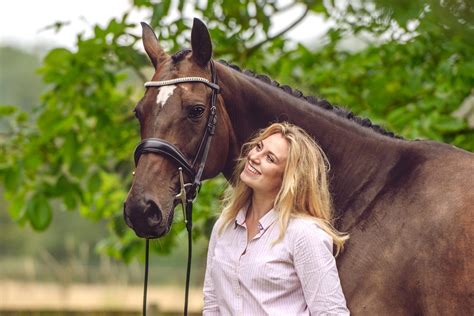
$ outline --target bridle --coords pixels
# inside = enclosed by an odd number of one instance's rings
[[[137,166],[141,155],[145,153],[151,153],[163,155],[179,166],[180,192],[175,196],[182,203],[184,219],[188,235],[188,256],[185,295],[184,315],[187,315],[192,252],[192,204],[201,185],[201,178],[203,173],[217,121],[217,109],[216,105],[217,95],[221,90],[217,83],[217,75],[214,63],[211,59],[210,64],[212,82],[202,77],[185,77],[161,81],[149,81],[144,84],[145,87],[159,87],[184,83],[203,83],[212,89],[209,113],[205,128],[204,134],[192,163],[193,164],[189,164],[188,160],[184,154],[175,146],[163,139],[153,138],[144,139],[135,149],[134,156],[135,166]],[[143,305],[143,315],[146,316],[146,305],[148,274],[149,239],[146,239],[146,250],[144,288]],[[183,171],[192,179],[190,183],[184,183]]]

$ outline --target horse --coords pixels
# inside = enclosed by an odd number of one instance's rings
[[[272,122],[284,120],[304,128],[318,143],[326,154],[330,163],[330,189],[337,214],[336,227],[341,231],[348,232],[351,237],[337,261],[342,287],[350,310],[355,315],[473,315],[474,266],[472,258],[474,191],[474,154],[453,146],[433,141],[412,141],[403,139],[322,99],[304,96],[297,90],[280,85],[266,76],[254,74],[222,61],[212,61],[212,42],[207,28],[201,20],[195,19],[191,31],[191,48],[169,55],[162,49],[152,28],[142,22],[142,39],[145,50],[155,69],[152,81],[161,81],[185,77],[201,77],[210,81],[213,66],[220,89],[216,99],[217,114],[214,134],[202,174],[204,180],[222,173],[229,181],[242,145],[255,132]],[[140,124],[141,139],[157,138],[165,140],[180,151],[184,160],[192,161],[205,131],[213,90],[210,86],[195,81],[159,87],[148,86],[143,97],[137,104],[134,111]],[[158,238],[166,234],[170,229],[180,187],[180,174],[174,161],[165,155],[144,153],[137,162],[134,178],[124,206],[124,219],[140,238]]]

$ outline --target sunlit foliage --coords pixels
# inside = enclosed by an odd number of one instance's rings
[[[189,29],[193,19],[187,12],[202,18],[209,26],[214,45],[214,56],[269,76],[280,82],[298,88],[308,95],[317,95],[367,118],[408,139],[431,139],[474,150],[474,131],[468,120],[474,109],[464,115],[452,116],[474,89],[473,7],[470,1],[395,1],[377,0],[373,2],[315,1],[294,2],[243,0],[174,1],[168,0],[154,2],[135,0],[132,7],[149,11],[149,23],[155,28],[161,44],[170,52],[189,46]],[[138,126],[131,111],[142,94],[142,82],[148,79],[150,65],[141,48],[140,39],[125,13],[121,19],[112,19],[106,27],[95,26],[92,37],[77,36],[76,49],[55,48],[47,54],[39,71],[49,88],[32,113],[23,112],[14,106],[0,106],[0,118],[8,122],[7,133],[0,135],[0,177],[3,183],[10,216],[21,225],[28,224],[38,230],[45,230],[51,222],[53,207],[79,212],[94,221],[105,219],[109,224],[111,236],[99,244],[99,249],[118,259],[131,260],[143,245],[125,225],[122,219],[122,205],[131,182],[132,153],[139,139]],[[219,199],[225,180],[219,178],[205,183],[195,207],[196,237],[206,235],[219,208]],[[312,13],[336,21],[325,37],[308,44],[295,43],[284,35]],[[179,209],[175,209],[178,215],[172,233],[154,247],[160,252],[169,252],[176,243],[176,236],[184,231]],[[300,7],[301,14],[273,32],[274,17],[294,7]],[[352,50],[349,38],[365,39],[364,47]]]

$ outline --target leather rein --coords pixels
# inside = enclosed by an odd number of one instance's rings
[[[182,205],[185,224],[188,234],[188,255],[186,279],[184,314],[187,316],[192,253],[192,204],[201,186],[201,178],[203,173],[217,121],[217,109],[216,104],[217,96],[221,90],[217,83],[218,81],[214,63],[211,59],[210,64],[212,82],[202,77],[185,77],[161,81],[149,81],[144,84],[145,88],[152,87],[159,87],[179,84],[182,83],[201,83],[206,85],[212,89],[209,113],[203,136],[192,164],[189,164],[188,160],[184,154],[175,146],[163,139],[153,138],[144,139],[135,149],[134,156],[135,166],[137,166],[141,155],[145,153],[151,153],[163,155],[175,163],[178,167],[180,182],[180,192],[175,196]],[[143,309],[143,315],[146,316],[149,250],[149,239],[146,239],[145,273],[144,282]],[[190,183],[184,183],[183,170],[192,180]]]

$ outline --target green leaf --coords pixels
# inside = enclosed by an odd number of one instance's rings
[[[19,112],[18,114],[17,112],[16,118],[16,122],[20,124],[26,122],[28,119],[28,113],[24,112]]]
[[[8,116],[13,114],[17,111],[17,107],[8,105],[0,105],[0,117],[3,116]]]
[[[38,72],[44,74],[43,78],[46,83],[51,83],[64,78],[62,78],[65,74],[65,70],[69,68],[69,64],[72,53],[68,50],[64,48],[57,48],[50,51],[44,60],[44,66]]]
[[[68,210],[75,210],[77,206],[77,196],[72,190],[64,192],[63,196],[63,200],[65,205]]]
[[[36,230],[42,230],[46,229],[49,225],[52,219],[52,210],[47,199],[41,194],[36,194],[32,199],[27,202],[26,211],[30,220],[31,226]]]
[[[24,197],[22,194],[19,194],[9,203],[7,208],[10,216],[14,221],[18,222],[25,218],[26,212]]]
[[[96,38],[99,38],[104,39],[106,37],[107,33],[105,30],[98,25],[97,24],[94,28],[94,33]]]
[[[97,172],[95,172],[89,177],[87,185],[89,191],[92,192],[98,192],[101,186],[102,180],[99,173]]]
[[[65,159],[66,162],[70,163],[74,161],[77,153],[78,148],[77,137],[75,133],[70,133],[66,135],[65,141],[62,147],[63,155]]]
[[[33,169],[33,170],[40,166],[42,162],[41,157],[35,154],[31,154],[27,156],[26,156],[24,161],[24,165],[25,169]]]
[[[315,3],[311,5],[310,6],[311,11],[318,13],[322,13],[326,15],[328,14],[328,12],[326,8],[323,3],[323,1],[311,1]]]
[[[467,127],[467,124],[463,121],[459,119],[451,117],[440,117],[433,125],[436,129],[442,132],[449,132],[449,133],[461,131]]]
[[[18,189],[21,177],[20,169],[16,168],[12,166],[4,172],[4,180],[5,188],[9,191],[15,191]]]
[[[117,236],[121,237],[125,237],[126,234],[129,228],[126,225],[124,220],[122,214],[118,214],[114,216],[113,216],[112,220],[110,223],[110,225],[113,231]]]
[[[80,158],[81,158],[79,155],[74,157],[73,161],[70,166],[70,170],[72,174],[73,175],[78,178],[80,178],[84,176],[87,172],[88,167],[87,166]]]
[[[125,262],[129,262],[135,257],[141,253],[145,242],[146,241],[142,240],[134,239],[123,246],[121,253],[122,258]]]

